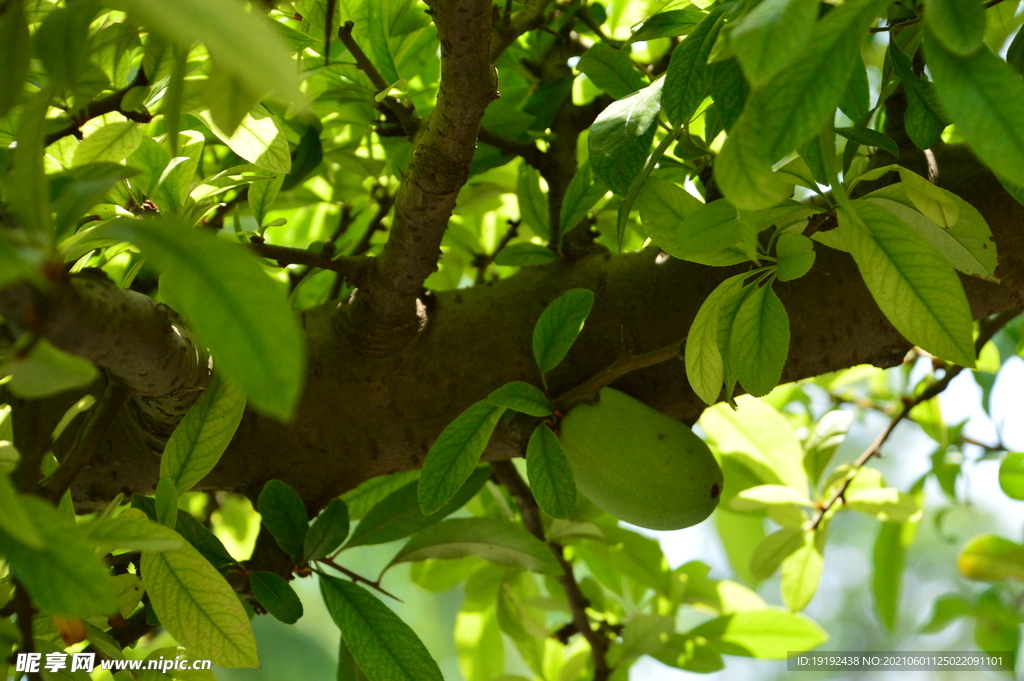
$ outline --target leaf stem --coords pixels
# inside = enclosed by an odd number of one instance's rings
[[[381,587],[379,579],[376,581],[370,580],[338,564],[332,559],[328,557],[319,560],[317,562],[325,564],[347,576],[354,582],[364,584],[385,595],[401,603],[402,600]]]
[[[685,130],[681,127],[665,136],[646,162],[640,173],[633,180],[619,209],[617,223],[617,242],[620,252],[622,245],[626,224],[633,205],[646,179],[667,151],[670,146]]]

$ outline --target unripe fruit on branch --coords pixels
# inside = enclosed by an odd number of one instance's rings
[[[560,441],[572,467],[578,489],[599,507],[617,518],[638,526],[658,530],[674,530],[694,525],[706,519],[717,506],[723,484],[723,474],[708,446],[685,425],[613,388],[602,388],[598,403],[577,405],[561,420]]]

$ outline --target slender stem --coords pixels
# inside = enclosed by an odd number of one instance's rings
[[[643,168],[631,184],[619,210],[617,224],[617,241],[620,251],[622,244],[626,224],[633,205],[646,179],[674,141],[683,133],[682,127],[667,134],[648,159]]]
[[[117,414],[127,399],[128,391],[115,379],[108,375],[106,385],[96,405],[88,413],[84,423],[76,435],[74,442],[64,458],[56,469],[40,483],[40,494],[52,501],[57,501],[66,492],[82,469],[90,463],[97,448]]]
[[[906,400],[899,412],[894,415],[886,426],[854,462],[850,471],[839,486],[820,507],[816,513],[812,523],[812,528],[817,528],[831,508],[844,499],[844,495],[857,472],[875,456],[880,456],[880,449],[900,422],[907,418],[915,407],[935,397],[944,391],[956,376],[963,371],[964,367],[959,365],[947,365],[945,375],[914,398]],[[975,343],[975,352],[979,353],[984,346],[995,334],[1000,329],[1019,314],[1024,308],[1017,308],[1003,312],[982,322],[979,329],[979,335]]]
[[[401,603],[402,600],[381,587],[379,579],[376,581],[370,580],[338,564],[332,558],[323,558],[318,561],[340,572],[350,578],[353,582],[362,583],[387,596]]]
[[[870,33],[891,32],[896,32],[903,29],[921,22],[922,18],[921,15],[881,27],[874,27],[868,30]],[[987,9],[999,4],[1005,0],[988,0],[984,6]]]
[[[607,681],[613,670],[608,664],[607,659],[609,640],[601,630],[592,627],[586,611],[590,604],[583,594],[575,578],[572,565],[564,556],[562,546],[555,542],[547,542],[563,570],[563,574],[556,577],[566,594],[576,630],[583,635],[590,645],[594,664],[594,672],[593,681]],[[539,507],[531,491],[512,463],[508,461],[492,462],[496,479],[508,489],[518,504],[526,530],[542,541],[546,541]]]
[[[305,265],[334,271],[343,275],[354,284],[359,281],[368,273],[373,261],[369,258],[362,256],[337,256],[333,257],[307,249],[294,248],[274,245],[267,243],[260,237],[252,237],[250,245],[256,253],[264,257],[275,261],[282,267],[294,264]]]
[[[64,128],[46,136],[45,145],[49,145],[69,135],[82,136],[80,129],[83,124],[92,119],[116,111],[129,120],[141,123],[147,123],[152,119],[152,115],[146,111],[126,111],[121,108],[123,99],[129,90],[135,87],[150,85],[149,81],[141,67],[132,82],[125,87],[99,100],[91,102],[79,111],[73,114],[71,123]]]

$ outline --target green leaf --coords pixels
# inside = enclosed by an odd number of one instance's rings
[[[703,636],[712,642],[712,646],[721,653],[765,659],[786,659],[791,653],[810,650],[826,642],[829,636],[816,623],[802,615],[789,613],[779,609],[769,609],[741,612],[716,618],[705,623],[687,633],[693,636]]]
[[[191,545],[196,548],[205,559],[218,570],[236,563],[235,559],[229,554],[220,539],[209,530],[187,511],[179,508],[175,525],[175,531],[179,534]],[[155,500],[151,497],[147,497],[136,494],[132,500],[132,507],[140,510],[155,522],[156,518]]]
[[[98,377],[98,371],[90,362],[60,350],[45,340],[40,340],[26,357],[0,366],[0,373],[11,376],[8,388],[13,395],[29,399],[36,399],[50,396],[89,385]]]
[[[207,113],[199,116],[217,136],[234,152],[257,167],[272,173],[287,175],[291,170],[291,160],[288,141],[274,117],[257,105],[244,117],[236,130],[229,134],[221,129]]]
[[[303,616],[303,605],[291,585],[280,576],[274,573],[265,571],[249,571],[249,580],[253,595],[268,612],[277,619],[287,624],[293,624]]]
[[[602,42],[598,42],[591,46],[581,57],[576,68],[582,72],[598,87],[616,99],[620,99],[645,86],[646,82],[627,54],[621,50],[613,48]]]
[[[432,445],[424,462],[418,485],[418,498],[424,514],[429,515],[439,510],[453,498],[471,475],[490,439],[491,434],[505,409],[494,405],[487,400],[482,400],[469,407],[445,428]]]
[[[898,491],[894,488],[862,489],[845,495],[846,505],[850,508],[871,515],[882,521],[888,521],[903,522],[911,519],[919,510],[918,505],[912,496]]]
[[[687,376],[693,390],[706,404],[711,405],[717,401],[721,392],[724,375],[724,362],[718,343],[719,323],[723,301],[740,295],[747,273],[731,277],[717,286],[701,305],[687,335],[684,356]]]
[[[0,71],[0,118],[5,117],[17,102],[22,92],[29,69],[31,54],[31,38],[22,2],[9,2],[4,5],[0,18],[0,63],[4,64],[4,68]]]
[[[348,507],[350,520],[357,520],[363,518],[373,507],[390,494],[410,482],[414,482],[419,478],[420,470],[413,470],[373,477],[360,485],[355,489],[345,493],[341,497]]]
[[[873,568],[872,585],[876,615],[890,633],[895,632],[906,552],[915,539],[919,521],[898,523],[894,522],[882,523],[873,549]],[[923,500],[923,486],[919,482],[911,492],[919,503]]]
[[[914,231],[888,211],[868,201],[858,200],[851,203],[854,213],[844,209],[839,212],[840,229],[844,240],[877,304],[896,329],[913,343],[940,357],[967,367],[973,367],[975,363],[973,344],[973,320],[962,286],[953,269],[939,253]]]
[[[711,82],[711,68],[708,64],[708,59],[715,44],[720,30],[725,9],[725,5],[719,5],[710,11],[707,15],[673,51],[664,80],[665,86],[661,98],[666,116],[671,124],[677,128],[689,122],[705,97]]]
[[[44,89],[31,96],[21,109],[16,134],[17,145],[11,154],[11,169],[3,179],[4,199],[11,212],[20,219],[33,241],[43,244],[52,237],[53,225],[49,203],[49,195],[44,159],[45,119],[54,92],[50,89]]]
[[[790,233],[784,233],[779,236],[776,246],[777,264],[777,277],[779,281],[789,281],[797,279],[805,275],[813,265],[816,255],[813,248],[813,242],[802,234]]]
[[[757,397],[768,394],[780,381],[789,349],[790,332],[788,313],[769,283],[765,284],[751,293],[740,307],[734,320],[729,349],[730,360],[735,367],[736,377],[747,392]]]
[[[611,104],[601,112],[591,127],[588,138],[588,151],[592,170],[599,180],[617,194],[626,195],[632,183],[644,166],[657,128],[657,118],[661,108],[661,92],[665,79],[661,78],[650,85]]]
[[[688,35],[705,17],[707,13],[694,9],[680,9],[661,12],[653,15],[642,22],[633,33],[628,42],[648,41],[652,39]]]
[[[758,85],[776,73],[806,44],[818,15],[818,3],[814,0],[765,0],[734,24],[729,36],[730,42],[748,78],[753,85]]]
[[[781,590],[783,601],[790,610],[796,612],[803,610],[810,602],[818,588],[824,566],[824,534],[820,529],[803,532],[802,544],[799,548],[784,559],[782,563]]]
[[[755,585],[761,580],[752,573],[750,566],[754,551],[765,538],[764,518],[757,515],[735,513],[724,508],[720,505],[714,515],[717,532],[734,573],[746,584]]]
[[[729,501],[729,508],[738,511],[748,511],[760,509],[766,506],[781,505],[798,505],[811,508],[812,503],[802,491],[784,485],[770,484],[754,486],[740,491]]]
[[[135,152],[141,144],[143,135],[139,124],[132,121],[119,121],[106,124],[88,135],[82,141],[75,149],[72,166],[76,167],[92,163],[108,162],[115,163],[122,161]]]
[[[479,492],[491,475],[492,471],[491,467],[485,464],[476,468],[465,483],[451,499],[438,510],[428,515],[424,514],[420,507],[417,496],[418,481],[413,481],[390,493],[369,510],[356,527],[346,548],[364,545],[375,545],[401,539],[414,533],[425,527],[441,520],[462,507]]]
[[[520,526],[506,521],[489,518],[457,518],[443,521],[425,528],[413,536],[391,561],[390,565],[429,559],[447,559],[478,556],[498,565],[525,569],[544,574],[556,575],[562,572],[561,567],[548,547]]]
[[[324,600],[359,668],[369,681],[444,681],[440,670],[414,631],[374,596],[355,584],[325,575],[320,575],[320,585]]]
[[[805,453],[804,460],[804,466],[812,484],[816,484],[838,448],[846,438],[854,418],[853,412],[837,409],[824,414],[813,427],[810,434],[804,444]]]
[[[986,24],[985,6],[982,0],[927,0],[924,16],[926,24],[936,38],[951,52],[960,56],[967,56],[976,52],[983,46]]]
[[[906,168],[900,167],[899,171],[902,182],[902,187],[907,197],[917,209],[928,219],[947,230],[955,226],[960,217],[960,211],[953,194],[939,187]]]
[[[921,79],[914,73],[911,61],[896,43],[890,43],[889,54],[895,72],[902,82],[906,93],[907,107],[904,116],[904,126],[912,142],[921,149],[928,149],[940,142],[942,133],[949,120],[940,102],[931,82]]]
[[[261,93],[271,91],[287,101],[301,102],[303,97],[299,89],[299,72],[279,34],[271,28],[261,13],[247,12],[243,3],[232,0],[217,2],[205,2],[201,0],[179,0],[170,4],[159,0],[128,0],[129,12],[137,17],[147,27],[167,35],[183,46],[189,46],[197,40],[203,42],[218,65],[244,81],[249,89]]]
[[[680,223],[696,211],[703,208],[705,204],[674,182],[650,176],[644,183],[637,199],[641,222],[651,239],[671,240]]]
[[[202,231],[152,220],[140,221],[124,219],[103,226],[99,233],[138,245],[147,259],[162,271],[161,292],[170,295],[172,304],[186,319],[191,327],[210,348],[220,372],[241,388],[255,408],[283,421],[289,419],[296,409],[303,380],[304,351],[302,338],[282,287],[268,277],[255,257],[243,248]]]
[[[527,469],[530,486],[541,509],[554,518],[568,518],[576,508],[577,492],[571,467],[564,453],[557,437],[545,423],[541,423],[535,429],[530,438],[527,449]]]
[[[780,413],[766,403],[748,396],[737,398],[738,411],[731,409],[728,405],[720,404],[705,410],[700,420],[702,428],[713,446],[720,452],[736,458],[751,470],[763,483],[770,484],[776,483],[788,485],[802,492],[808,489],[807,477],[802,464],[803,452],[790,424]]]
[[[155,505],[156,519],[158,523],[173,530],[176,524],[178,505],[178,496],[173,479],[165,475],[160,477],[156,490],[155,497]]]
[[[609,663],[617,667],[622,668],[643,655],[656,655],[665,645],[669,637],[674,632],[674,618],[663,615],[636,614],[629,620],[622,634],[622,641],[620,645],[612,647],[609,657]]]
[[[957,558],[958,570],[969,579],[980,581],[1003,581],[1012,579],[1024,582],[1024,546],[990,533],[976,536],[967,543]]]
[[[186,544],[176,551],[142,553],[141,568],[143,583],[151,604],[160,622],[177,641],[188,648],[193,656],[212,660],[218,666],[230,668],[259,667],[259,662],[254,635],[246,611],[225,579],[192,545]]]
[[[834,132],[841,136],[856,143],[885,150],[897,157],[899,156],[899,149],[896,143],[886,135],[880,132],[868,128],[856,127],[848,127],[844,128],[835,128]]]
[[[866,66],[862,59],[856,59],[852,74],[839,103],[840,110],[849,118],[856,123],[867,117],[870,111],[870,88],[868,80]]]
[[[559,236],[564,235],[586,217],[589,210],[606,194],[608,190],[604,183],[594,177],[588,160],[581,165],[567,187],[560,210],[560,227]]]
[[[85,72],[88,61],[87,53],[88,49],[89,27],[98,9],[98,5],[93,3],[73,3],[64,7],[54,8],[47,14],[36,31],[33,41],[34,49],[46,68],[47,73],[55,84],[69,90],[73,90]]]
[[[803,546],[803,530],[796,528],[784,527],[763,539],[754,550],[750,560],[750,572],[756,579],[767,579],[777,571],[785,559]]]
[[[998,175],[1018,182],[1024,177],[1024,79],[986,47],[969,57],[960,57],[947,51],[929,35],[925,42],[927,61],[939,97],[951,119],[977,156]]]
[[[210,383],[173,432],[167,442],[160,463],[160,474],[171,478],[180,494],[188,491],[214,468],[234,435],[245,409],[245,396],[238,388],[215,372]]]
[[[551,234],[547,206],[547,200],[540,184],[540,173],[534,168],[524,162],[520,164],[517,182],[517,194],[520,216],[523,222],[532,229],[535,234],[546,239],[551,239]]]
[[[906,204],[910,202],[900,190],[901,184],[886,186],[885,191],[874,192],[865,198],[887,210],[911,227],[944,256],[951,265],[961,272],[992,281],[998,281],[994,274],[997,264],[997,249],[989,227],[980,214],[975,209],[958,197],[956,205],[964,210],[964,216],[950,229],[944,229]]]
[[[97,163],[78,167],[49,177],[55,221],[58,233],[65,233],[113,188],[117,182],[138,174],[134,168],[112,163]]]
[[[542,377],[560,364],[580,333],[594,303],[594,294],[592,290],[576,288],[568,290],[549,304],[541,314],[534,327],[532,344],[534,356]]]
[[[326,508],[312,523],[304,538],[303,561],[317,560],[327,557],[340,546],[348,536],[350,524],[347,505],[340,497],[331,500]]]
[[[742,113],[716,161],[716,179],[725,196],[741,209],[757,209],[770,207],[786,196],[788,191],[769,170],[774,163],[803,144],[830,122],[859,54],[859,43],[864,30],[876,17],[884,3],[880,0],[853,0],[835,8],[814,24],[804,48],[777,74],[752,90]]]
[[[0,529],[0,551],[8,563],[11,573],[24,585],[35,605],[54,614],[70,617],[84,617],[111,614],[118,608],[107,569],[95,554],[92,548],[53,506],[38,497],[23,495],[18,498],[21,507],[30,519],[33,530],[42,540],[43,548],[36,549],[13,538]]]
[[[550,400],[541,390],[530,384],[520,381],[512,381],[491,393],[487,398],[494,406],[516,411],[535,417],[544,417],[552,414]]]
[[[261,516],[263,523],[274,537],[280,547],[290,556],[297,559],[303,554],[304,543],[308,528],[308,520],[305,506],[297,491],[285,482],[275,479],[267,482],[257,498],[257,509]]]
[[[184,544],[182,536],[169,527],[150,521],[144,517],[133,517],[123,514],[115,518],[98,519],[79,525],[79,530],[86,539],[99,549],[101,556],[115,549],[130,551],[157,551],[176,550]]]
[[[17,497],[17,493],[7,474],[0,469],[0,530],[15,540],[31,549],[43,549],[45,545],[41,535],[36,529],[29,516]]]
[[[1024,500],[1024,453],[1010,452],[1005,455],[1000,464],[999,471],[999,483],[1002,490],[1008,497],[1018,500]]]
[[[739,215],[735,207],[726,199],[718,199],[693,211],[680,223],[676,225],[674,231],[664,231],[659,228],[650,236],[655,243],[671,255],[681,254],[678,257],[688,254],[716,251],[737,243],[741,237]]]
[[[277,197],[285,176],[284,174],[278,174],[274,179],[257,181],[250,184],[247,199],[251,210],[258,226],[262,228],[266,216]]]
[[[711,94],[725,130],[729,132],[741,113],[750,91],[750,85],[745,78],[742,67],[736,58],[732,58],[715,62],[712,66]]]
[[[957,595],[947,595],[936,600],[932,618],[921,629],[921,633],[934,633],[945,628],[959,617],[978,614],[976,605]]]
[[[355,660],[345,641],[344,637],[341,637],[339,645],[338,665],[337,674],[337,681],[367,681],[367,677],[362,672]]]
[[[527,266],[544,265],[559,260],[559,256],[547,247],[529,242],[522,242],[507,246],[495,255],[494,264],[502,266]]]

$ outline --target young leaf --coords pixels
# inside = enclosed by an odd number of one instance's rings
[[[99,519],[79,525],[79,530],[86,539],[100,550],[101,555],[116,549],[131,551],[154,551],[177,550],[184,542],[182,536],[167,526],[150,521],[140,514],[140,517],[132,517],[126,513],[114,518]]]
[[[708,64],[708,60],[721,28],[725,5],[717,5],[707,15],[673,51],[664,80],[665,86],[662,95],[662,104],[667,118],[674,127],[678,128],[690,120],[705,97],[711,81],[711,68]]]
[[[891,633],[895,630],[900,597],[902,579],[906,552],[914,541],[919,523],[915,521],[901,523],[891,522],[882,523],[873,549],[873,566],[872,587],[876,612],[880,621]],[[919,482],[912,488],[910,494],[919,502],[923,501],[923,477]]]
[[[175,525],[175,531],[200,553],[209,563],[219,570],[236,563],[235,559],[228,553],[221,540],[187,511],[179,508]],[[155,500],[151,497],[147,497],[135,494],[132,501],[132,508],[140,510],[155,523],[156,519]]]
[[[778,258],[777,267],[777,278],[781,281],[789,281],[797,279],[805,275],[813,265],[816,255],[813,248],[813,242],[802,234],[784,233],[779,236],[776,246],[776,254]]]
[[[688,9],[671,10],[657,13],[643,21],[636,29],[629,39],[629,43],[652,40],[658,38],[681,36],[689,34],[705,17],[707,13],[689,7]]]
[[[308,531],[308,519],[304,503],[296,490],[283,481],[274,479],[267,482],[257,498],[257,510],[261,514],[263,523],[274,537],[280,547],[290,556],[297,559],[303,554],[305,538]]]
[[[180,493],[188,491],[212,470],[229,444],[241,420],[245,406],[245,396],[237,387],[215,372],[206,389],[172,433],[166,444],[160,463],[161,476],[169,476]]]
[[[159,524],[173,530],[176,524],[178,505],[178,495],[173,480],[168,476],[165,475],[160,478],[156,489],[155,498],[155,505],[156,519]]]
[[[527,449],[527,469],[530,486],[541,509],[554,518],[568,518],[576,508],[577,492],[571,467],[564,453],[557,437],[545,423],[541,423],[535,429],[530,438]]]
[[[84,387],[92,383],[98,375],[97,369],[88,361],[60,350],[45,340],[41,340],[31,351],[28,356],[0,366],[0,374],[12,376],[7,386],[11,393],[21,398],[36,399],[51,396],[65,391]]]
[[[885,150],[897,157],[899,156],[899,149],[895,142],[885,134],[868,128],[856,127],[846,127],[844,128],[835,128],[835,133],[847,139],[857,143]]]
[[[613,48],[602,42],[597,42],[582,55],[577,66],[595,85],[616,99],[620,99],[643,87],[646,82],[627,54],[621,50]]]
[[[326,509],[315,519],[304,537],[303,561],[318,560],[326,557],[341,545],[348,536],[350,526],[347,506],[340,497],[331,500]]]
[[[1004,581],[1012,579],[1024,582],[1024,546],[990,533],[976,536],[969,541],[962,550],[957,560],[959,571],[969,579],[981,581]]]
[[[851,509],[871,515],[884,522],[890,521],[903,522],[910,520],[919,512],[918,504],[911,495],[906,494],[891,488],[865,489],[846,494],[845,503]]]
[[[724,364],[718,341],[719,320],[723,301],[738,296],[743,287],[743,282],[748,275],[742,274],[730,278],[720,284],[704,301],[697,313],[687,335],[684,355],[687,377],[694,392],[708,405],[714,404],[720,395],[724,378]]]
[[[243,390],[254,407],[282,420],[290,418],[297,405],[303,378],[304,350],[300,333],[283,288],[267,276],[256,258],[238,246],[217,238],[208,232],[151,220],[143,221],[122,219],[101,227],[100,233],[137,245],[149,261],[162,270],[161,291],[171,296],[173,304],[212,351],[219,371]]]
[[[72,166],[76,167],[92,163],[106,162],[115,163],[122,161],[135,152],[141,144],[143,135],[139,124],[132,121],[116,121],[105,125],[86,136],[75,149]]]
[[[951,52],[960,56],[968,56],[982,48],[986,25],[986,15],[983,0],[928,0],[925,9],[924,17],[927,25],[936,38]]]
[[[749,80],[756,86],[771,77],[781,68],[806,44],[818,14],[818,4],[813,0],[765,0],[734,24],[729,37],[738,58]]]
[[[592,169],[597,178],[618,195],[626,195],[632,183],[645,164],[657,127],[657,117],[661,107],[661,92],[665,79],[661,77],[650,85],[611,104],[599,115],[591,127],[588,139],[589,157]]]
[[[798,612],[804,609],[810,602],[818,588],[824,566],[823,548],[825,536],[821,529],[804,532],[802,538],[802,544],[799,548],[784,559],[782,563],[781,590],[784,603],[791,611]]]
[[[809,650],[826,642],[829,636],[815,623],[802,615],[790,613],[780,609],[769,609],[746,611],[724,616],[708,621],[687,633],[694,636],[702,636],[712,642],[712,646],[721,653],[765,659],[785,659],[795,652]]]
[[[594,300],[594,293],[587,289],[571,289],[547,305],[535,325],[532,344],[534,356],[542,377],[558,366],[574,343],[590,313]]]
[[[999,484],[1004,493],[1010,498],[1018,500],[1024,500],[1024,453],[1016,452],[1011,452],[1006,454],[1000,464],[999,471]]]
[[[813,504],[802,491],[784,485],[770,484],[764,484],[751,487],[740,491],[730,500],[729,508],[738,511],[748,511],[761,509],[766,506],[783,505],[798,505],[810,508]]]
[[[494,405],[486,399],[470,406],[445,428],[431,447],[424,462],[418,485],[418,498],[424,514],[429,515],[437,511],[453,498],[470,476],[479,460],[498,421],[505,409]]]
[[[262,227],[266,216],[277,197],[285,176],[284,174],[279,174],[272,179],[256,181],[250,184],[247,198],[250,209],[259,227]]]
[[[940,99],[951,119],[977,156],[999,176],[1018,179],[1024,177],[1024,80],[986,46],[967,58],[950,53],[929,34],[925,42],[927,61]]]
[[[253,594],[267,612],[285,624],[293,624],[303,616],[303,605],[291,585],[280,576],[274,573],[265,571],[249,571],[249,579]]]
[[[641,222],[648,235],[653,239],[670,237],[684,220],[696,211],[703,208],[705,204],[674,182],[650,176],[644,183],[637,199]]]
[[[785,308],[769,284],[765,284],[751,293],[739,308],[734,321],[729,350],[729,357],[735,368],[737,378],[746,391],[757,397],[764,396],[778,384],[788,355],[790,335],[789,318]]]
[[[12,574],[24,585],[35,605],[51,613],[71,617],[105,616],[115,611],[117,604],[107,569],[98,558],[92,548],[53,506],[38,497],[23,495],[18,498],[22,508],[31,520],[31,526],[43,542],[43,548],[37,549],[26,545],[0,530],[0,551],[7,561]]]
[[[866,284],[883,313],[908,340],[939,356],[967,367],[973,367],[975,363],[972,337],[973,321],[963,288],[953,269],[937,251],[915,232],[886,210],[868,201],[858,200],[851,203],[855,212],[840,210],[839,217],[843,238],[854,258]]]
[[[739,215],[735,206],[725,199],[718,199],[695,210],[676,226],[674,232],[665,233],[659,229],[651,238],[670,255],[716,251],[737,243],[741,237]]]
[[[476,468],[465,483],[451,499],[439,509],[429,515],[425,515],[420,508],[417,497],[417,481],[411,482],[385,496],[367,512],[353,532],[346,548],[364,545],[375,545],[401,539],[414,533],[425,527],[441,520],[462,507],[482,488],[493,472],[489,465],[484,464]]]
[[[405,545],[391,561],[391,565],[428,559],[449,559],[470,556],[478,556],[498,565],[525,569],[549,575],[561,574],[561,567],[548,547],[520,526],[506,521],[489,518],[459,518],[444,521],[430,526],[413,535]]]
[[[502,266],[527,266],[544,265],[558,260],[559,256],[549,248],[541,245],[528,242],[522,242],[507,246],[495,255],[494,264]]]
[[[542,391],[533,385],[520,381],[512,381],[494,391],[488,396],[488,400],[495,406],[520,412],[534,417],[544,417],[552,414],[550,401]]]
[[[523,222],[532,229],[534,233],[542,238],[550,240],[551,236],[546,198],[540,184],[540,173],[534,168],[523,161],[520,165],[517,183],[517,194],[520,216]]]
[[[247,615],[231,587],[220,573],[191,545],[186,544],[176,551],[142,553],[141,569],[144,586],[159,621],[176,640],[187,647],[194,656],[211,660],[218,666],[230,668],[259,667],[255,638]]]
[[[320,575],[321,592],[328,609],[359,668],[369,681],[444,681],[440,670],[414,631],[374,596],[356,584],[325,575]]]

